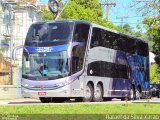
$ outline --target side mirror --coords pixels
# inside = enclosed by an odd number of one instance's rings
[[[15,60],[16,60],[17,57],[16,56],[18,50],[24,48],[24,46],[22,45],[15,47],[12,52],[12,59]]]

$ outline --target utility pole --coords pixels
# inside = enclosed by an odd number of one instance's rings
[[[121,17],[116,17],[116,19],[121,19],[121,27],[123,27],[123,20],[129,17],[125,16],[119,16]]]
[[[100,5],[105,6],[106,6],[106,20],[108,23],[109,11],[109,6],[114,6],[115,8],[116,4],[115,2],[109,2],[109,0],[105,0],[107,1],[104,3],[100,3]]]

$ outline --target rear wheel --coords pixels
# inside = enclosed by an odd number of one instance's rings
[[[139,100],[141,97],[141,93],[139,89],[136,89],[135,94],[136,98],[135,96],[136,100]]]
[[[52,98],[48,97],[41,97],[39,98],[42,103],[47,103],[52,102]]]
[[[95,102],[100,102],[104,100],[102,98],[103,94],[103,90],[101,85],[99,84],[98,84],[95,89],[94,95],[93,98],[94,103]]]
[[[131,87],[130,91],[130,95],[129,100],[135,100],[136,98],[135,91],[133,87]]]
[[[82,98],[82,101],[85,102],[91,102],[93,99],[93,90],[94,92],[92,85],[91,84],[87,84],[85,91],[84,95],[85,93],[85,97]]]

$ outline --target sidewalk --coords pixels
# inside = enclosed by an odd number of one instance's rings
[[[19,99],[5,100],[0,100],[0,106],[3,105],[16,104],[22,104],[20,105],[26,104],[37,103],[41,103],[39,99],[23,98],[17,98]]]

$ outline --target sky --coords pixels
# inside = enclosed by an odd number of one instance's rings
[[[145,25],[143,24],[142,23],[143,20],[147,15],[152,16],[156,15],[157,13],[144,14],[148,9],[147,10],[144,6],[149,4],[153,0],[108,0],[109,3],[116,3],[116,4],[115,8],[114,6],[110,6],[109,9],[109,17],[108,17],[110,22],[114,23],[116,25],[121,25],[128,24],[133,27],[134,30],[138,30],[136,28],[137,25],[140,25],[142,27]],[[100,0],[100,2],[105,3],[106,3],[107,0]],[[104,18],[106,14],[105,13],[106,10],[103,6],[104,14]],[[145,30],[143,27],[142,29],[143,33]]]
[[[142,31],[146,31],[145,30],[143,27],[144,25],[142,23],[143,19],[147,16],[142,16],[142,11],[138,10],[138,8],[143,8],[141,7],[150,2],[145,2],[147,1],[153,1],[151,0],[143,0],[143,3],[142,0],[108,0],[108,3],[116,3],[116,6],[109,6],[108,11],[109,9],[108,16],[108,20],[116,25],[123,25],[128,23],[134,30],[138,30],[136,28],[137,25],[139,25],[143,28]],[[105,20],[106,16],[106,11],[107,11],[105,6],[102,6],[103,12],[104,13],[103,17]],[[40,3],[43,4],[48,2],[48,0],[40,0]],[[100,3],[106,3],[107,0],[99,0]],[[142,1],[140,2],[134,2],[136,1]],[[152,14],[155,15],[155,14],[156,13]],[[65,1],[67,0],[62,0]]]

